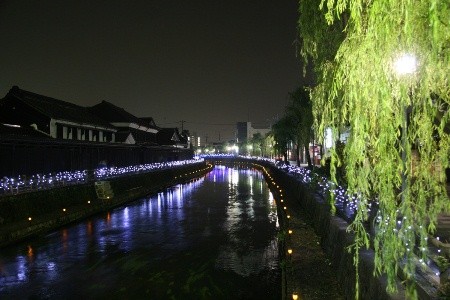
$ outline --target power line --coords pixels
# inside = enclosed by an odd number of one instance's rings
[[[187,123],[201,125],[218,126],[236,126],[236,123],[231,123],[233,124],[227,123],[210,123],[198,122],[184,121]]]
[[[212,123],[198,122],[194,122],[182,120],[180,121],[169,122],[163,123],[157,123],[158,126],[163,125],[181,124],[181,127],[183,127],[185,123],[192,124],[200,125],[217,126],[236,126],[236,123]]]
[[[181,120],[182,121],[177,121],[165,123],[160,123],[157,125],[164,125],[177,124],[181,124],[182,129],[186,123],[189,124],[201,125],[216,126],[236,126],[236,123],[212,123],[200,122],[196,122]],[[267,123],[265,122],[252,122],[252,125],[259,126],[263,126]]]

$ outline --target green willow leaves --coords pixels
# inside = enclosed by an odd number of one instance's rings
[[[450,1],[444,0],[300,0],[298,30],[303,43],[300,52],[305,61],[313,63],[317,78],[317,85],[311,92],[316,127],[322,140],[325,128],[332,128],[334,133],[344,126],[350,128],[350,136],[345,147],[344,164],[346,168],[348,190],[367,200],[361,201],[356,219],[349,229],[355,232],[354,254],[358,256],[358,250],[368,244],[363,224],[368,218],[370,202],[377,200],[379,204],[374,244],[376,255],[376,274],[388,274],[388,290],[395,290],[395,279],[398,269],[402,269],[408,279],[412,279],[415,271],[414,244],[420,249],[426,249],[428,235],[435,229],[438,213],[450,211],[450,203],[445,187],[445,168],[449,168],[450,144],[450,91],[449,87],[450,63]],[[413,56],[417,63],[415,71],[409,74],[400,74],[395,69],[396,61],[406,54]],[[332,162],[338,163],[336,153],[332,152]],[[408,288],[411,297],[415,298],[415,292]],[[415,254],[426,256],[426,250]],[[357,268],[358,260],[356,256],[355,263]]]

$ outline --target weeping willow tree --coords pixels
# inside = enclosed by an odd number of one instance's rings
[[[449,132],[450,110],[450,90],[449,86],[450,66],[450,1],[443,0],[299,0],[299,33],[303,42],[300,52],[305,61],[313,63],[317,78],[317,86],[312,90],[313,111],[319,136],[329,127],[336,133],[343,127],[350,127],[350,136],[344,150],[344,157],[341,161],[335,152],[331,153],[333,179],[336,166],[344,163],[349,193],[358,196],[360,200],[355,220],[348,228],[356,235],[352,247],[358,277],[359,248],[369,247],[369,237],[364,225],[368,217],[372,200],[378,203],[377,228],[374,241],[376,274],[388,274],[388,291],[394,291],[397,272],[401,269],[406,277],[408,297],[417,298],[412,282],[416,266],[416,257],[427,256],[427,236],[435,230],[438,213],[450,211],[450,202],[445,189],[445,168],[449,168],[450,145]],[[356,292],[359,296],[357,283]]]

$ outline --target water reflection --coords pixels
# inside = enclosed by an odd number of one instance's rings
[[[278,299],[280,294],[280,273],[278,269],[278,251],[276,237],[278,222],[274,201],[259,172],[247,169],[216,167],[213,171],[199,180],[170,188],[153,196],[144,198],[131,204],[28,242],[4,249],[0,252],[0,299],[47,298],[143,298],[160,299],[185,297],[189,298]]]

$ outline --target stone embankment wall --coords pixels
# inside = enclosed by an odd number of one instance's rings
[[[353,262],[354,255],[347,250],[353,242],[354,237],[351,233],[347,232],[348,223],[343,219],[337,216],[331,214],[330,206],[324,199],[299,181],[295,177],[275,168],[271,169],[277,181],[291,197],[295,197],[300,202],[300,206],[311,216],[313,216],[313,225],[317,233],[321,238],[321,245],[329,257],[337,274],[338,281],[341,283],[346,299],[355,299],[355,294],[356,271]],[[374,265],[374,252],[371,250],[362,250],[360,254],[359,277],[359,287],[360,299],[405,299],[404,289],[399,282],[397,294],[388,294],[386,291],[386,278],[382,276],[378,277],[373,277]]]
[[[210,171],[211,167],[203,162],[199,163],[167,169],[163,169],[146,173],[126,176],[108,179],[115,195],[112,199],[102,200],[98,199],[95,190],[94,183],[67,186],[46,190],[2,197],[0,199],[0,248],[38,234],[47,232],[72,222],[78,221],[89,216],[102,212],[164,189],[175,184],[189,181],[199,177]]]
[[[321,238],[321,243],[322,247],[329,256],[336,271],[339,281],[342,285],[346,299],[355,299],[355,293],[356,271],[353,264],[354,254],[349,252],[348,248],[354,241],[353,233],[347,232],[348,222],[338,216],[332,216],[329,203],[320,195],[303,184],[294,176],[286,173],[273,166],[271,166],[271,171],[276,180],[288,194],[295,197],[300,202],[300,206],[313,218],[315,230]],[[406,299],[405,291],[404,287],[401,283],[403,274],[400,269],[396,293],[389,293],[386,291],[387,283],[386,276],[374,276],[374,259],[375,255],[373,249],[364,249],[360,250],[359,275],[359,299]],[[415,277],[415,283],[418,299],[424,300],[439,299],[448,299],[439,295],[438,287],[429,281],[423,273],[418,270]]]

